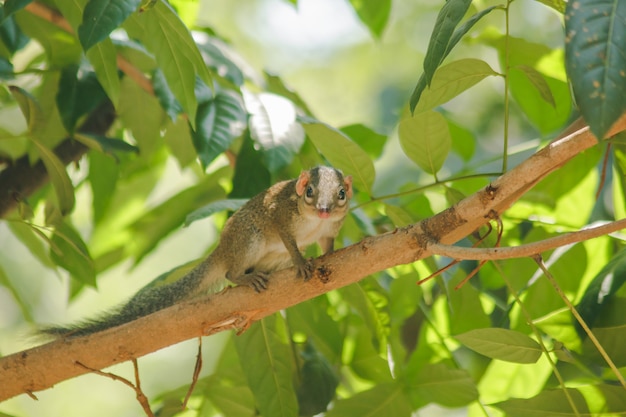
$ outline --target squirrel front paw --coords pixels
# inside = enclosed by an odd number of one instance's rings
[[[257,271],[250,271],[252,272],[245,273],[235,278],[227,277],[233,282],[238,285],[245,285],[249,286],[259,293],[267,289],[269,280],[269,274],[263,272]]]
[[[247,284],[251,287],[258,293],[259,293],[267,289],[269,280],[269,274],[256,271],[258,272],[254,272],[247,274]]]
[[[303,259],[301,263],[299,263],[296,266],[297,271],[297,275],[300,279],[301,277],[305,282],[311,279],[313,275],[313,263],[312,259]]]

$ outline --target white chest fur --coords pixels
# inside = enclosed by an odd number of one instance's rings
[[[300,226],[296,232],[295,238],[298,245],[302,249],[311,244],[318,241],[321,237],[333,236],[333,232],[336,228],[336,220],[332,219],[325,219],[314,216],[309,216]]]

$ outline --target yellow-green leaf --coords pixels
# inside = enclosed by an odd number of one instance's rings
[[[401,121],[399,125],[399,136],[401,145],[406,155],[416,163],[420,168],[429,173],[435,175],[441,168],[451,148],[452,143],[447,122],[443,116],[439,113],[434,111],[429,111],[417,114],[413,117],[408,117]]]
[[[528,364],[537,362],[542,353],[541,347],[537,342],[526,335],[516,331],[500,328],[484,328],[469,331],[456,336],[455,338],[471,349],[481,354],[492,358],[511,362]]]
[[[56,194],[61,214],[65,215],[71,212],[75,203],[75,198],[73,185],[67,173],[65,166],[53,151],[35,139],[30,138],[35,145],[45,167]]]
[[[301,119],[303,123],[306,133],[315,146],[334,167],[342,170],[344,174],[353,176],[356,188],[371,194],[371,188],[375,178],[375,169],[372,161],[365,151],[341,132],[325,124],[316,121],[312,119]]]

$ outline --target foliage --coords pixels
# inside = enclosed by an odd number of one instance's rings
[[[315,164],[331,164],[354,177],[353,209],[338,239],[340,246],[423,219],[487,185],[491,179],[554,135],[580,112],[599,138],[626,111],[626,3],[616,0],[514,2],[565,14],[565,48],[537,42],[530,33],[512,36],[509,23],[524,19],[509,0],[491,6],[464,0],[448,0],[438,11],[415,89],[405,89],[393,123],[379,132],[364,119],[348,126],[336,126],[315,114],[306,97],[292,90],[280,75],[257,71],[214,29],[198,23],[197,1],[80,0],[35,2],[5,0],[0,28],[0,75],[7,83],[0,96],[0,153],[4,174],[19,161],[42,162],[50,182],[28,196],[16,189],[0,190],[0,198],[18,200],[15,210],[5,215],[2,232],[29,250],[30,260],[65,277],[72,300],[99,284],[101,275],[125,264],[138,265],[181,226],[206,227],[194,222],[237,207],[261,189]],[[624,388],[587,335],[575,322],[558,293],[529,259],[488,263],[460,290],[453,289],[477,264],[465,260],[419,288],[415,282],[449,263],[438,258],[387,270],[354,285],[298,305],[255,324],[241,336],[231,336],[216,360],[215,369],[199,381],[186,415],[269,416],[324,415],[333,416],[408,416],[433,404],[446,408],[466,407],[470,415],[616,415],[626,413]],[[531,190],[503,216],[502,246],[514,246],[624,215],[624,145],[616,139],[609,167],[600,166],[601,149],[587,151]],[[617,367],[626,367],[626,295],[621,237],[604,237],[548,253],[545,259],[561,291],[574,302]],[[21,311],[22,321],[44,321],[40,306],[22,292],[20,281],[37,282],[27,271],[16,271],[0,252],[0,282]],[[377,43],[394,24],[393,1],[364,0],[349,3]],[[152,398],[161,416],[175,415],[187,389],[168,385]],[[165,197],[153,198],[168,180],[168,164],[172,161],[193,179]],[[85,132],[86,120],[111,104],[117,117],[104,132]],[[84,154],[76,168],[67,167],[57,151],[66,141],[84,144]],[[489,81],[500,90],[496,105],[487,97],[467,104],[466,89],[484,95]],[[20,399],[7,403],[8,415],[29,415],[15,410]],[[508,143],[513,130],[520,138],[515,148]],[[495,230],[482,244],[495,245]],[[578,108],[571,106],[570,82]],[[493,122],[505,130],[495,136]],[[482,59],[486,49],[497,59]],[[606,172],[608,183],[597,181]]]

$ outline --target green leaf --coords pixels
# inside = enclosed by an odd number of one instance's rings
[[[301,334],[305,336],[307,341],[313,343],[316,350],[333,364],[340,364],[342,355],[345,336],[339,326],[339,323],[327,314],[320,314],[320,312],[330,311],[331,305],[327,296],[321,296],[295,305],[289,308],[286,312],[286,316],[289,328],[293,334]],[[325,329],[320,333],[319,329]]]
[[[13,234],[23,244],[28,248],[30,254],[34,256],[42,265],[49,267],[54,267],[54,263],[51,261],[47,246],[42,241],[42,240],[49,244],[49,240],[47,236],[34,226],[28,223],[16,222],[12,221],[7,223]]]
[[[419,113],[412,117],[408,117],[402,120],[399,125],[399,133],[400,143],[406,155],[425,171],[430,174],[435,175],[441,168],[451,149],[451,139],[447,123],[445,119],[440,113],[432,111]]]
[[[385,294],[379,288],[372,286],[368,280],[356,284],[345,287],[339,290],[343,299],[347,301],[350,306],[358,312],[365,325],[370,335],[370,344],[378,351],[384,350],[387,343],[387,326],[389,319],[386,308],[388,304]]]
[[[435,68],[440,64],[462,38],[479,20],[498,6],[491,6],[473,15],[464,23],[456,29],[450,38],[444,53],[440,58],[439,62]],[[425,71],[420,77],[410,99],[410,111],[413,113],[418,103],[425,88],[429,85],[433,75],[432,72],[428,78]],[[439,14],[443,13],[443,7]],[[433,38],[434,33],[431,37],[431,42]]]
[[[273,314],[251,325],[247,331],[235,339],[235,344],[248,384],[254,395],[260,414],[264,416],[283,416],[287,417],[296,416],[298,412],[297,400],[293,385],[293,359],[291,350],[288,343],[284,319],[278,314]],[[250,367],[246,364],[255,364]]]
[[[90,0],[86,5],[84,9],[82,24],[78,27],[78,36],[84,50],[87,51],[94,45],[108,37],[110,33],[124,22],[137,8],[142,0]]]
[[[522,72],[536,89],[539,93],[542,99],[552,106],[552,107],[556,107],[555,99],[546,80],[542,74],[538,71],[531,67],[526,65],[520,65],[513,68]]]
[[[387,23],[389,17],[391,6],[391,0],[350,0],[350,2],[362,22],[367,26],[374,37],[380,38],[383,31]]]
[[[120,81],[118,73],[117,63],[116,59],[117,55],[115,48],[111,40],[107,39],[95,45],[87,51],[86,55],[93,67],[100,84],[115,107],[117,107],[119,100],[120,88]]]
[[[131,227],[133,241],[131,247],[137,263],[146,255],[152,251],[160,241],[183,224],[186,220],[188,213],[210,202],[225,198],[225,193],[218,181],[224,171],[219,170],[205,177],[196,185],[183,190],[171,198],[147,212],[136,222]]]
[[[300,109],[307,115],[313,114],[306,104],[298,94],[286,85],[283,81],[279,76],[264,72],[266,84],[267,84],[266,89],[268,91],[282,96],[290,100]]]
[[[21,295],[17,288],[13,284],[6,274],[6,273],[0,264],[0,284],[8,290],[19,307],[21,311],[24,318],[29,322],[34,322],[34,320],[30,308],[29,303]]]
[[[473,133],[469,130],[449,120],[448,121],[448,125],[452,142],[452,150],[462,158],[465,162],[469,162],[474,154],[477,142],[476,138]]]
[[[190,127],[186,120],[182,117],[177,117],[173,122],[170,118],[166,123],[164,136],[163,137],[164,141],[177,161],[180,167],[186,167],[193,163],[196,159],[197,155],[192,141]]]
[[[250,136],[250,131],[246,130],[244,133],[243,141],[239,151],[232,182],[233,187],[228,197],[232,199],[239,198],[249,198],[269,188],[272,184],[271,174],[263,163],[261,153],[255,147],[254,142]]]
[[[81,283],[95,287],[96,285],[96,275],[94,263],[90,255],[87,247],[78,233],[74,228],[67,223],[61,222],[55,226],[55,230],[51,240],[51,257],[55,263],[68,271],[74,279]]]
[[[235,211],[242,207],[249,199],[226,199],[212,202],[195,210],[186,216],[184,226],[186,227],[195,221],[209,217],[214,214],[227,210],[231,211]]]
[[[355,374],[362,379],[379,383],[391,381],[392,379],[389,362],[381,356],[377,349],[381,346],[375,346],[372,342],[372,333],[368,329],[361,327],[354,338],[354,349],[348,363],[346,363]],[[376,345],[380,345],[379,341]]]
[[[541,347],[538,343],[525,334],[511,330],[499,328],[486,328],[472,330],[454,337],[471,349],[485,356],[496,359],[517,363],[527,364],[537,362],[541,356],[542,352]]]
[[[236,137],[241,133],[241,129],[244,125],[246,121],[246,115],[239,97],[229,91],[224,91],[217,94],[214,99],[208,101],[201,104],[198,108],[196,119],[196,129],[192,133],[193,142],[203,167],[206,168],[214,159],[228,148]]]
[[[206,41],[197,43],[200,50],[206,54],[207,65],[217,74],[239,87],[244,84],[245,78],[243,72],[233,61],[224,54],[223,50],[230,52],[220,39],[210,38]]]
[[[626,320],[624,320],[626,309],[624,305],[626,298],[622,297],[614,297],[608,302],[602,315],[599,316],[592,330],[598,344],[603,347],[605,352],[609,356],[616,367],[621,368],[626,366],[626,339],[624,335],[626,331]],[[583,341],[581,350],[582,354],[580,357],[587,366],[596,366],[607,369],[606,361],[599,353],[595,342],[588,338]]]
[[[9,90],[17,102],[26,121],[28,131],[31,133],[36,129],[36,127],[44,122],[44,117],[41,109],[35,98],[31,94],[19,87],[15,86],[9,86]]]
[[[336,374],[324,356],[319,353],[315,348],[312,343],[307,342],[304,349],[301,353],[302,365],[300,371],[300,382],[297,388],[297,396],[299,407],[299,416],[312,416],[320,413],[326,411],[331,400],[335,397],[335,393],[339,380]]]
[[[342,170],[344,174],[353,176],[355,187],[370,194],[375,177],[375,169],[371,159],[357,144],[352,141],[341,132],[325,124],[319,122],[313,119],[305,118],[301,118],[307,135],[316,147],[330,163],[334,167]]]
[[[140,14],[134,13],[123,25],[131,37],[138,39],[153,53],[174,95],[186,113],[193,126],[195,127],[197,102],[194,89],[196,83],[195,78],[197,74],[208,86],[212,85],[211,77],[193,38],[185,25],[176,14],[169,4],[164,1],[158,1],[154,6]]]
[[[385,204],[385,213],[390,219],[396,227],[403,227],[416,222],[409,212],[400,207],[388,204]]]
[[[344,126],[340,130],[364,150],[369,156],[373,160],[377,159],[382,153],[387,140],[386,136],[378,133],[370,128],[362,124],[352,124],[354,125]]]
[[[152,154],[160,147],[161,141],[161,128],[165,118],[164,113],[157,99],[145,91],[136,83],[128,77],[124,77],[121,81],[121,88],[119,105],[117,111],[118,115],[124,124],[126,128],[130,130],[143,156],[147,156]]]
[[[410,417],[413,409],[402,385],[396,382],[379,384],[368,390],[356,394],[346,399],[338,400],[334,404],[333,408],[326,413],[326,417],[343,417],[348,416],[371,417],[382,417],[386,416],[401,417]]]
[[[507,417],[553,417],[556,415],[565,417],[569,416],[573,416],[589,415],[589,410],[585,399],[578,390],[570,388],[566,388],[569,398],[568,397],[563,389],[545,390],[535,397],[527,399],[511,399],[490,405],[500,409],[505,412]],[[572,409],[569,399],[570,397],[576,407],[576,411]]]
[[[623,249],[614,255],[604,268],[597,274],[587,288],[580,302],[576,308],[589,327],[593,327],[598,316],[605,310],[608,303],[619,289],[626,283],[626,249]],[[585,333],[576,321],[576,327],[580,336],[584,337]]]
[[[471,0],[448,0],[441,9],[437,17],[430,39],[426,55],[424,59],[424,71],[426,84],[430,85],[433,75],[449,51],[450,41],[456,27],[467,11],[471,3]]]
[[[591,412],[606,413],[614,413],[614,415],[626,415],[626,396],[624,396],[624,388],[618,385],[601,384],[597,385],[580,386],[578,389],[584,395]]]
[[[43,18],[37,16],[22,9],[14,15],[16,21],[24,33],[29,37],[37,40],[45,50],[49,59],[48,66],[56,68],[61,68],[66,65],[77,63],[80,61],[83,52],[76,37]]]
[[[89,0],[82,0],[78,1],[74,1],[70,2],[64,1],[58,1],[54,2],[55,6],[59,11],[62,15],[68,22],[74,31],[77,32],[80,25],[81,25],[85,6]]]
[[[59,82],[59,88],[56,97],[56,103],[65,129],[72,134],[74,131],[79,118],[93,111],[106,98],[106,94],[96,79],[95,73],[87,71],[79,71],[79,65],[71,65],[63,68]]]
[[[498,75],[485,61],[469,58],[455,61],[437,69],[433,77],[430,87],[424,91],[418,104],[415,108],[413,112],[421,112],[432,109],[450,100],[484,79],[488,76]]]
[[[25,46],[29,42],[29,38],[24,33],[20,27],[16,22],[15,18],[11,15],[7,18],[2,18],[0,12],[0,55],[7,60],[7,64],[10,64],[7,58]]]
[[[243,417],[254,417],[256,413],[253,394],[246,385],[235,385],[234,387],[230,381],[223,381],[220,379],[206,389],[203,393],[206,397],[213,404],[222,412],[224,416]],[[180,398],[183,397],[178,395],[176,404],[175,413],[180,412]]]
[[[156,68],[152,75],[152,84],[155,96],[157,97],[161,106],[169,116],[171,120],[175,120],[179,114],[183,113],[183,109],[169,87],[162,71]]]
[[[537,71],[537,77],[532,79],[528,76],[529,72],[517,71],[510,71],[510,91],[514,98],[530,121],[545,135],[551,134],[561,128],[569,119],[572,109],[570,88],[566,82],[544,75]],[[537,83],[542,83],[539,87]]]
[[[462,290],[455,290],[454,286],[467,276],[467,272],[460,269],[454,274],[454,280],[446,286],[449,313],[450,331],[453,334],[457,334],[475,329],[488,327],[492,324],[490,318],[485,312],[482,305],[479,291],[474,287],[470,285],[464,286]]]
[[[626,110],[626,53],[626,2],[619,0],[579,0],[568,2],[565,15],[566,48],[566,67],[578,106],[593,133],[599,138],[604,138],[611,127]]]
[[[283,97],[269,93],[254,94],[250,93],[244,96],[246,107],[250,116],[248,122],[251,136],[260,146],[260,150],[264,158],[265,165],[271,172],[275,172],[289,164],[300,149],[305,140],[303,127],[296,121],[296,108],[291,101]]]
[[[14,70],[13,65],[7,58],[1,57],[0,58],[0,80],[9,80],[14,79]]]
[[[121,152],[133,152],[138,153],[140,149],[120,139],[110,138],[103,136],[78,133],[74,135],[74,139],[82,143],[91,148],[107,154],[113,154],[118,151]]]
[[[22,9],[32,2],[32,0],[6,0],[3,5],[2,10],[2,16],[3,20],[8,18],[14,13]]]
[[[65,166],[52,150],[42,144],[37,140],[31,139],[36,146],[40,157],[45,167],[56,194],[61,214],[64,216],[68,214],[73,210],[75,203],[75,198],[73,185],[67,173]]]
[[[535,0],[543,4],[552,8],[562,14],[564,13],[566,8],[567,2],[564,0]]]
[[[476,385],[470,375],[465,370],[457,369],[451,369],[442,364],[430,364],[421,368],[416,375],[408,377],[407,383],[411,389],[410,394],[413,404],[417,409],[433,402],[448,407],[458,407],[466,405],[478,399],[478,391]]]
[[[93,197],[92,203],[94,223],[97,224],[103,219],[104,215],[109,207],[117,185],[119,174],[119,166],[114,159],[109,156],[96,152],[91,152],[87,154],[89,161],[89,171],[88,178]]]

